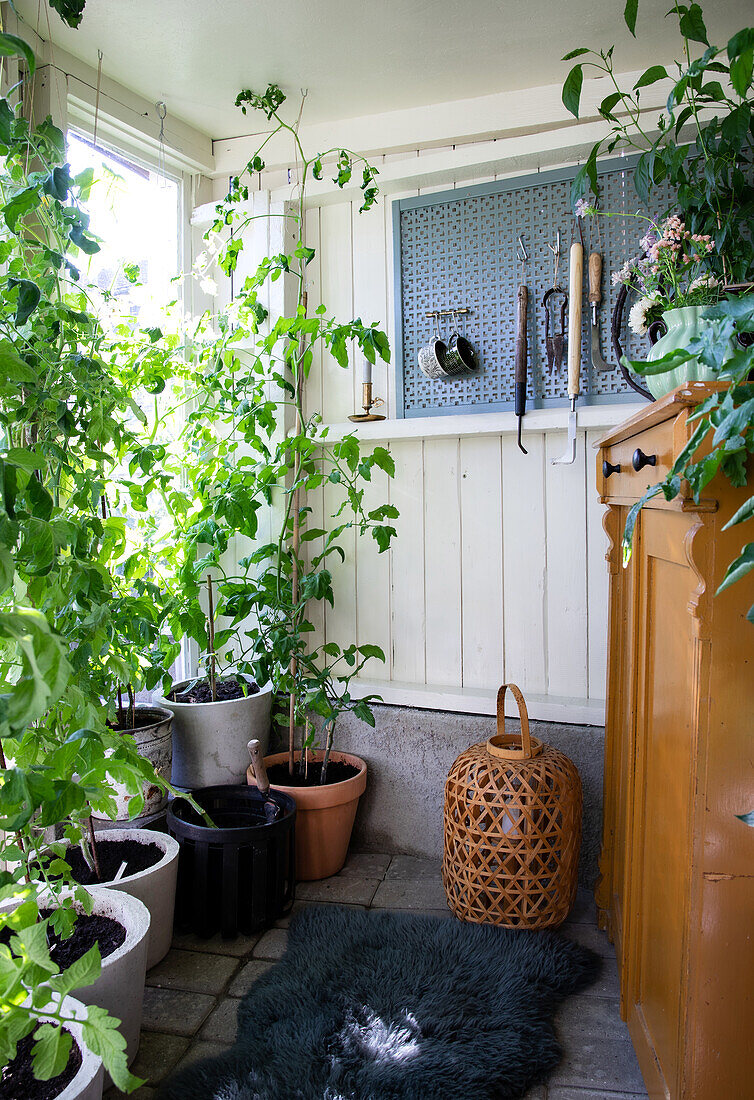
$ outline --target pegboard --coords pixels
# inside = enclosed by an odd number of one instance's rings
[[[408,417],[475,411],[484,412],[513,408],[516,295],[522,268],[516,257],[517,237],[521,235],[529,255],[523,280],[529,288],[527,408],[566,404],[567,349],[558,372],[548,371],[542,300],[554,277],[553,256],[548,247],[562,233],[559,284],[567,290],[570,243],[579,235],[569,198],[575,167],[398,201],[393,203],[397,325],[396,356],[398,415]],[[621,376],[612,350],[610,332],[611,316],[619,288],[611,286],[611,272],[637,253],[647,223],[628,215],[641,209],[632,182],[631,161],[610,161],[599,174],[601,210],[624,213],[622,217],[599,217],[599,239],[596,218],[584,219],[584,278],[582,319],[581,400],[589,404],[637,398]],[[434,335],[434,322],[425,316],[430,311],[466,306],[471,313],[460,321],[460,331],[474,344],[478,367],[473,373],[452,379],[430,380],[419,371],[416,353]],[[611,370],[592,371],[587,274],[587,260],[591,249],[603,252],[602,302],[597,314],[602,354]],[[627,356],[643,359],[649,344],[628,331],[626,309],[621,340]],[[665,183],[656,188],[650,213],[660,217],[671,204],[671,191]],[[451,331],[451,322],[443,317],[440,332],[446,341]]]

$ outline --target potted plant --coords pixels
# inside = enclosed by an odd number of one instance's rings
[[[286,96],[272,84],[263,94],[241,91],[236,105],[265,114],[275,133],[285,132],[293,140],[300,166],[297,198],[282,213],[286,227],[286,251],[262,259],[225,313],[216,318],[221,338],[196,356],[189,381],[194,403],[187,417],[185,475],[197,507],[180,518],[182,590],[192,597],[192,606],[177,610],[170,631],[190,630],[208,655],[229,649],[237,672],[272,685],[276,698],[286,699],[287,714],[278,717],[288,733],[287,782],[298,808],[299,877],[322,873],[305,869],[302,852],[323,846],[306,842],[314,816],[308,803],[326,804],[339,834],[324,843],[334,854],[326,866],[342,865],[358,800],[366,781],[366,764],[339,760],[332,743],[338,713],[349,709],[374,725],[368,699],[354,699],[348,685],[367,659],[385,659],[378,646],[312,642],[311,608],[318,601],[334,604],[333,571],[345,556],[342,536],[350,530],[375,539],[382,553],[390,546],[397,510],[387,503],[367,510],[363,492],[374,468],[394,474],[394,462],[384,446],[363,450],[355,434],[331,441],[317,411],[304,411],[305,382],[317,347],[347,369],[352,342],[369,362],[390,361],[387,339],[378,326],[357,319],[343,322],[329,316],[325,305],[306,299],[306,267],[315,254],[303,237],[307,181],[320,177],[331,159],[339,187],[346,187],[358,166],[364,212],[377,201],[376,169],[349,150],[333,149],[308,157],[299,142],[298,123],[288,123],[280,112]],[[253,217],[248,208],[248,181],[264,169],[260,146],[218,207],[208,241],[226,275],[235,270],[246,229]],[[306,495],[326,482],[342,494],[321,528],[313,526]],[[282,314],[270,318],[260,301],[263,287],[283,279]],[[208,569],[216,580],[209,586],[215,597],[208,630],[196,609]],[[260,543],[258,514],[271,509],[273,535]],[[322,719],[322,759],[312,750],[314,719]],[[229,552],[236,538],[247,552],[237,560]],[[294,745],[295,729],[305,729],[303,747]],[[233,235],[224,245],[218,242],[229,227]],[[280,786],[272,758],[273,788]],[[215,617],[224,629],[211,633]],[[243,742],[243,769],[249,763]]]

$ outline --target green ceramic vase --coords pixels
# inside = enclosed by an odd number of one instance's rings
[[[666,334],[658,339],[647,355],[647,362],[654,362],[674,350],[686,348],[693,337],[695,337],[706,322],[701,317],[704,307],[700,306],[687,306],[667,310],[662,318],[668,328]],[[694,358],[675,369],[661,374],[645,377],[646,385],[656,400],[679,386],[694,381],[706,381],[715,379],[714,372]]]

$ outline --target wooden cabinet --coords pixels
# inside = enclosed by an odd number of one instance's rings
[[[621,543],[627,511],[648,486],[662,478],[693,431],[687,419],[711,387],[697,383],[674,391],[606,435],[599,443],[597,484],[606,512],[610,590],[603,845],[596,895],[600,922],[615,943],[621,979],[621,1001],[651,1100],[743,1100],[754,1097],[754,833],[735,816],[754,808],[754,627],[745,617],[754,600],[754,574],[715,597],[727,565],[751,537],[746,528],[722,529],[751,490],[734,490],[724,477],[715,479],[698,505],[686,493],[671,503],[655,498],[640,512],[631,559],[624,569]],[[631,461],[637,448],[657,461],[636,472]],[[604,477],[603,460],[621,468]]]

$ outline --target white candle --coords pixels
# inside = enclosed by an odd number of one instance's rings
[[[363,383],[372,383],[372,365],[369,361],[365,359],[363,366]]]

